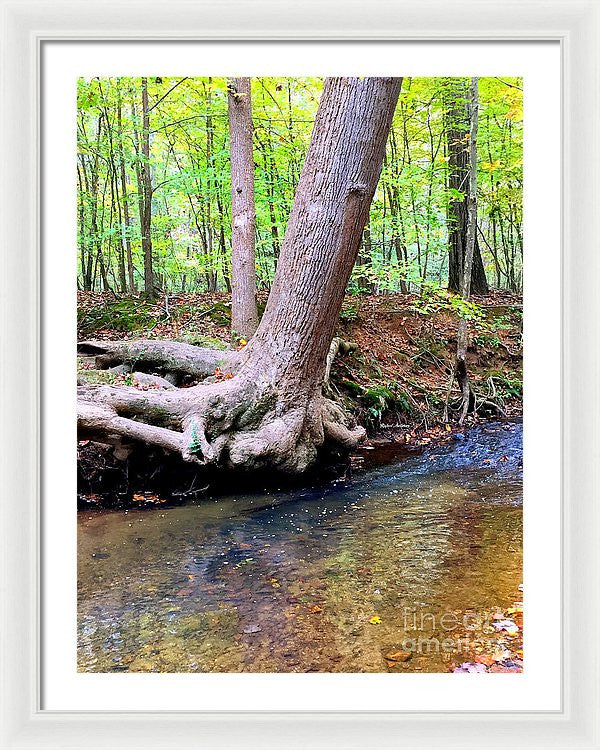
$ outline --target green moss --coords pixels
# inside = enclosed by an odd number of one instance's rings
[[[191,454],[200,455],[202,454],[202,450],[197,426],[195,422],[192,423],[191,438],[190,442],[188,446],[188,450]]]
[[[78,334],[83,337],[88,337],[98,330],[108,329],[120,332],[135,332],[150,327],[155,321],[155,306],[136,298],[126,298],[115,301],[108,302],[85,309],[78,309]]]
[[[227,327],[231,325],[231,302],[218,302],[208,309],[207,308],[206,316],[216,324],[220,326]]]
[[[359,384],[351,380],[345,379],[341,381],[340,385],[347,390],[354,394],[358,396],[362,395],[365,389]]]
[[[201,347],[222,350],[226,350],[228,347],[227,343],[215,338],[195,332],[188,332],[177,340]]]
[[[79,356],[77,359],[77,377],[79,381],[94,385],[113,385],[117,377],[116,373],[105,370],[100,370],[93,368],[86,367],[88,362]]]
[[[115,383],[117,375],[114,373],[107,370],[98,370],[94,369],[90,370],[81,370],[78,368],[77,374],[78,380],[79,380],[92,385],[111,385]]]

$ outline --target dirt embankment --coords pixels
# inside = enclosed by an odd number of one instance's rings
[[[387,426],[419,431],[429,429],[444,422],[445,407],[448,403],[448,421],[452,422],[452,408],[459,395],[456,383],[449,392],[450,376],[455,354],[458,313],[471,317],[471,339],[468,354],[469,371],[478,396],[477,417],[520,416],[522,406],[522,299],[507,292],[495,292],[487,297],[473,298],[474,304],[466,310],[457,305],[457,299],[439,292],[423,298],[412,295],[364,295],[347,297],[342,308],[338,329],[339,336],[358,345],[355,351],[337,359],[332,370],[330,388],[356,415],[372,435]],[[78,296],[78,338],[108,339],[165,338],[211,347],[226,348],[230,346],[230,301],[226,294],[181,294],[164,296],[154,305],[139,298],[80,292]],[[79,361],[80,375],[89,381],[106,382],[124,377],[93,370],[93,363]],[[261,313],[267,299],[261,294],[259,306]]]

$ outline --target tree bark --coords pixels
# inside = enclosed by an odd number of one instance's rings
[[[147,78],[142,78],[142,158],[141,173],[143,192],[143,213],[141,218],[142,249],[144,261],[144,288],[145,294],[149,299],[154,299],[155,295],[152,250],[151,223],[152,209],[152,184],[150,162],[150,136],[148,94]]]
[[[127,264],[128,292],[135,292],[135,287],[134,270],[130,236],[129,235],[129,205],[127,191],[127,183],[123,144],[122,113],[122,109],[121,92],[119,87],[118,92],[117,122],[118,124],[118,151],[121,189],[121,196],[123,204],[123,216],[122,239],[125,246]]]
[[[252,132],[251,87],[250,78],[233,78],[228,81],[228,102],[232,199],[232,331],[235,336],[240,336],[247,340],[253,336],[258,326],[258,318],[256,300],[255,237],[256,229],[256,217],[254,195],[254,164],[252,144]]]
[[[468,184],[471,162],[470,150],[468,142],[469,122],[467,110],[467,100],[468,92],[461,82],[451,81],[451,91],[446,92],[446,106],[448,110],[446,116],[446,132],[449,161],[449,170],[448,187],[462,195],[451,200],[448,213],[449,255],[448,289],[457,293],[461,292],[467,242]],[[471,276],[471,291],[475,294],[488,295],[489,289],[476,233]],[[477,154],[475,153],[475,167],[477,163]]]
[[[469,161],[467,209],[466,244],[465,251],[463,273],[461,281],[461,295],[465,301],[469,300],[472,286],[472,273],[476,240],[477,224],[477,146],[479,98],[478,93],[478,78],[472,78],[471,85],[469,148]],[[461,391],[461,410],[458,424],[462,425],[469,410],[472,406],[473,396],[469,380],[467,366],[468,332],[468,321],[462,316],[459,321],[457,340],[456,370],[458,383]]]
[[[400,78],[328,78],[325,82],[304,167],[298,185],[279,260],[276,276],[263,317],[253,338],[240,353],[235,375],[220,382],[167,391],[141,392],[133,388],[104,386],[80,388],[79,428],[82,433],[102,438],[111,435],[140,440],[180,453],[188,461],[254,470],[265,469],[297,474],[311,467],[324,450],[348,451],[364,437],[364,429],[352,425],[340,406],[322,395],[326,363],[348,280],[357,254],[382,165],[386,141],[401,86]]]

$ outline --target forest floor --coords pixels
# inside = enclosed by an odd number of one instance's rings
[[[342,399],[372,437],[427,441],[446,428],[445,421],[453,422],[452,407],[458,405],[459,393],[455,382],[449,394],[450,376],[456,349],[457,312],[451,296],[440,293],[426,297],[399,294],[347,296],[341,312],[337,335],[358,345],[356,351],[337,357],[332,370],[330,387],[334,395]],[[202,346],[226,349],[230,346],[230,299],[228,294],[170,294],[151,304],[138,297],[117,297],[111,293],[78,292],[78,338],[103,340],[149,338],[178,340]],[[468,353],[469,372],[477,394],[477,413],[474,419],[503,416],[514,418],[522,414],[522,299],[512,293],[496,291],[485,297],[473,297],[473,307],[466,312],[471,316],[471,340]],[[93,370],[93,363],[79,359],[77,376],[88,382],[124,382],[128,376]],[[266,297],[264,293],[259,296],[259,311],[264,309]],[[444,421],[445,405],[448,401],[450,418]],[[491,405],[499,405],[502,413]]]

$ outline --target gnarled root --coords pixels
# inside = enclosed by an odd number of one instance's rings
[[[134,388],[106,386],[79,388],[78,422],[81,435],[101,441],[111,435],[152,444],[180,454],[184,460],[206,465],[215,465],[247,470],[273,469],[288,474],[300,474],[316,462],[322,450],[333,447],[346,453],[365,437],[364,428],[349,426],[348,417],[339,405],[317,393],[304,394],[288,393],[282,386],[239,375],[229,380],[170,391],[140,391]]]
[[[360,425],[348,426],[348,417],[344,410],[335,402],[328,399],[324,399],[323,412],[323,424],[325,432],[325,436],[332,442],[340,445],[348,451],[354,448],[366,438],[366,430]]]
[[[103,437],[106,442],[110,443],[121,440],[124,438],[161,447],[170,452],[182,453],[184,449],[183,435],[173,430],[149,424],[120,416],[112,406],[83,401],[78,401],[78,429],[80,433]]]

